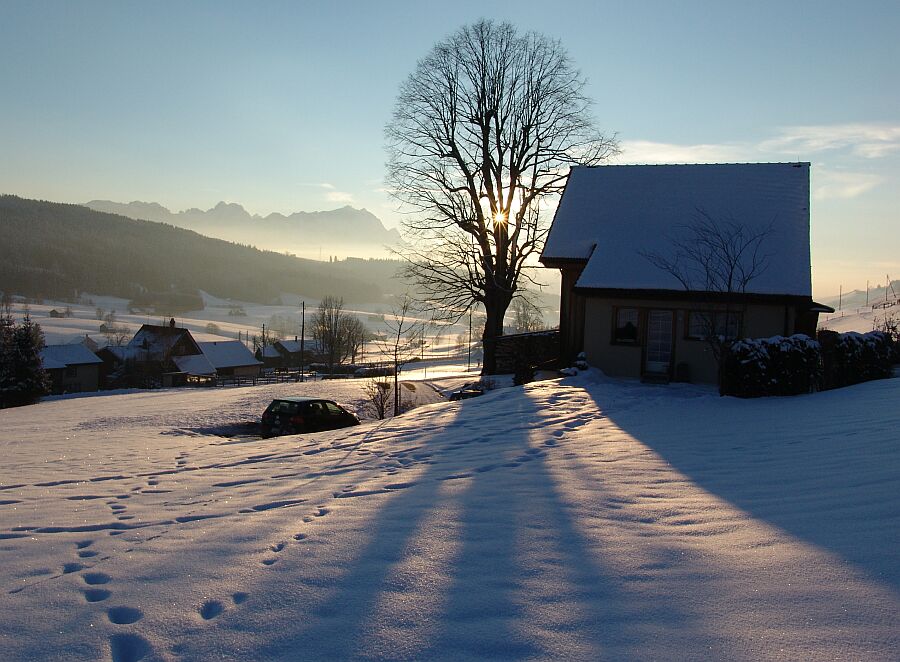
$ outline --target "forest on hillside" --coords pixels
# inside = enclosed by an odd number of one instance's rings
[[[329,295],[343,297],[347,303],[377,302],[400,285],[392,277],[396,264],[387,260],[326,262],[303,259],[211,238],[166,224],[136,220],[79,206],[26,199],[7,195],[0,197],[0,290],[35,298],[75,299],[82,291],[133,299],[155,293],[195,293],[201,289],[215,296],[261,303],[275,302],[281,292],[317,298]]]

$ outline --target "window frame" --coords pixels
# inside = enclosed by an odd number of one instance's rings
[[[641,346],[642,342],[643,312],[642,308],[635,306],[613,306],[611,337],[611,344],[623,346]],[[619,314],[624,311],[634,311],[635,315],[635,319],[634,323],[635,329],[635,334],[633,339],[621,338],[618,335],[619,329],[624,327],[619,327]]]

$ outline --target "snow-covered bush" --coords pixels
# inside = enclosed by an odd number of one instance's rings
[[[881,331],[874,331],[863,334],[855,332],[839,333],[831,331],[820,331],[818,337],[821,345],[825,371],[825,388],[836,388],[875,379],[890,377],[892,373],[892,364],[894,357],[894,350],[891,336]]]
[[[588,370],[589,366],[587,361],[585,352],[581,351],[577,356],[575,367],[579,370]]]
[[[757,397],[777,395],[792,395],[811,392],[822,388],[823,365],[819,343],[805,335],[798,334],[788,337],[777,336],[764,339],[744,339],[731,344],[724,350],[720,390],[721,394],[742,397]]]

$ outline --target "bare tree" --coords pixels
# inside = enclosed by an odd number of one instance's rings
[[[330,371],[334,372],[334,366],[342,363],[349,358],[354,361],[363,344],[369,337],[368,329],[355,317],[343,310],[343,299],[332,296],[326,296],[321,302],[312,319],[313,336],[319,345],[320,351],[325,355]]]
[[[109,346],[114,346],[118,347],[126,345],[132,336],[132,332],[127,326],[118,324],[113,324],[106,326],[103,332]]]
[[[368,408],[375,417],[380,420],[386,418],[391,404],[394,399],[394,389],[393,385],[389,379],[381,377],[368,379],[363,386],[363,390],[366,397],[366,404]]]
[[[343,337],[343,341],[345,344],[346,355],[354,365],[365,343],[369,339],[371,335],[365,325],[356,316],[347,315],[344,320]]]
[[[745,293],[750,283],[764,272],[768,265],[768,257],[762,250],[763,241],[772,233],[773,223],[753,229],[733,218],[717,219],[702,208],[697,208],[694,219],[689,223],[677,227],[675,235],[670,238],[674,250],[666,253],[646,252],[642,254],[651,264],[675,277],[687,291],[703,293],[706,312],[702,314],[703,334],[710,346],[716,361],[720,363],[722,351],[739,329],[739,311],[734,309],[739,295]]]
[[[404,223],[406,274],[416,285],[416,297],[435,313],[455,322],[475,304],[483,304],[486,314],[484,372],[490,375],[496,368],[493,343],[487,342],[502,334],[503,318],[521,283],[532,279],[522,267],[541,250],[548,228],[542,208],[563,189],[570,165],[596,165],[617,151],[615,140],[601,134],[594,125],[582,77],[559,42],[536,33],[519,34],[511,24],[482,21],[466,26],[433,47],[401,87],[391,122],[386,129],[388,145],[388,182],[394,195],[410,212]]]
[[[539,308],[527,298],[523,296],[519,296],[514,299],[512,303],[513,315],[513,328],[516,333],[526,333],[540,330],[545,327],[543,316]]]
[[[425,323],[414,316],[415,310],[414,301],[409,295],[403,295],[400,299],[390,315],[385,316],[386,338],[378,343],[382,353],[388,356],[392,364],[393,380],[393,410],[395,414],[401,412],[401,394],[399,386],[399,375],[404,364],[416,356],[420,350],[424,339]]]
[[[343,299],[328,295],[320,303],[317,310],[312,319],[313,335],[322,353],[326,358],[329,367],[329,371],[333,373],[334,367],[344,360],[345,343],[343,341],[346,314],[343,310]]]

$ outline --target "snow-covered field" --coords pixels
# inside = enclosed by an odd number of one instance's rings
[[[58,400],[0,413],[3,464],[0,476],[0,655],[5,659],[142,660],[425,659],[545,658],[560,659],[896,660],[900,644],[900,382],[896,378],[803,397],[741,401],[682,384],[658,388],[586,375],[494,391],[475,400],[427,405],[395,419],[330,433],[252,441],[213,435],[216,426],[254,418],[273,393],[353,386],[344,382],[205,391],[172,391]]]

